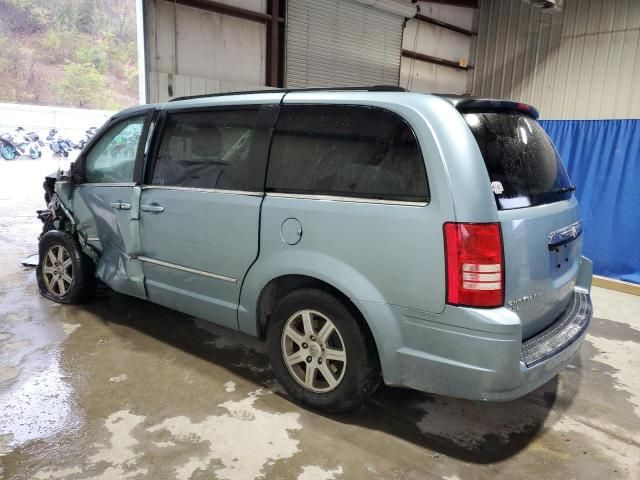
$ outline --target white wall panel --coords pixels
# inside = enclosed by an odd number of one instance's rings
[[[176,96],[205,94],[250,88],[264,88],[266,67],[265,53],[266,49],[266,26],[260,23],[172,3],[164,0],[145,0],[145,29],[148,69],[147,79],[149,92],[148,97],[150,102],[161,102]],[[242,8],[265,13],[266,0],[245,0],[241,2],[225,2]]]
[[[458,62],[461,59],[468,60],[470,53],[470,37],[426,22],[415,19],[411,19],[407,21],[403,37],[403,49],[406,49],[435,57]]]
[[[467,92],[468,84],[468,75],[467,71],[456,69],[427,62],[415,61],[411,58],[403,57],[401,62],[400,79],[400,86],[416,92],[445,93],[449,93],[462,94]]]
[[[473,30],[473,26],[475,9],[424,1],[417,2],[420,9],[420,13],[422,14],[453,25],[469,30]]]
[[[459,63],[461,60],[470,63],[471,47],[471,37],[451,30],[416,19],[408,19],[403,35],[402,48],[414,52]],[[400,79],[400,86],[416,91],[420,91],[436,93],[452,93],[461,94],[469,92],[470,76],[468,71],[453,68],[411,58],[403,57],[401,64]],[[473,30],[474,9],[453,6],[430,2],[418,2],[420,14],[469,30]]]
[[[472,88],[475,95],[523,101],[538,106],[542,118],[573,119],[614,118],[640,118],[640,91],[637,87],[640,73],[640,0],[566,0],[563,14],[548,15],[522,1],[512,0],[483,0],[480,6]]]
[[[171,80],[173,92],[173,96],[169,98],[168,91],[170,74],[159,72],[149,72],[150,97],[156,103],[161,103],[176,97],[209,93],[219,93],[237,91],[267,89],[272,88],[259,85],[190,76],[178,75],[173,75]]]

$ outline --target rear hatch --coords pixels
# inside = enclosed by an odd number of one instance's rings
[[[507,108],[494,104],[493,108],[465,110],[459,107],[477,142],[485,162],[494,194],[502,229],[505,267],[505,307],[517,312],[523,325],[523,338],[527,339],[549,326],[565,309],[571,299],[579,268],[582,245],[582,227],[579,221],[578,205],[573,193],[573,187],[555,147],[536,120],[537,112],[526,105],[505,102]]]

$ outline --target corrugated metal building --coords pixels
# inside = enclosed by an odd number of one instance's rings
[[[148,101],[162,101],[175,96],[280,86],[294,87],[371,84],[396,84],[418,91],[464,93],[521,100],[537,105],[545,118],[624,118],[640,116],[640,89],[634,88],[634,80],[640,76],[640,0],[565,0],[563,13],[547,14],[523,0],[480,0],[479,9],[465,8],[476,3],[468,1],[446,2],[465,6],[406,0],[220,0],[144,0],[144,31],[146,88]]]
[[[403,0],[138,0],[141,34],[141,82],[142,98],[151,102],[161,102],[178,96],[275,87],[353,86],[378,84],[399,85],[418,91],[465,93],[470,92],[470,56],[475,0],[454,0],[455,6],[441,3]]]
[[[543,118],[564,119],[629,118],[640,117],[640,89],[637,82],[640,77],[640,0],[565,0],[563,13],[547,14],[523,1],[513,0],[482,0],[479,11],[478,31],[472,89],[473,94],[492,97],[515,99],[539,106]]]

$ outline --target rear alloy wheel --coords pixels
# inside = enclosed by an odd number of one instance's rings
[[[324,290],[312,288],[291,291],[279,301],[270,316],[267,332],[268,353],[275,375],[284,388],[295,400],[314,409],[332,412],[344,411],[356,407],[367,399],[376,389],[380,381],[380,367],[375,343],[363,320],[353,306]]]
[[[285,364],[296,381],[309,391],[319,393],[331,391],[337,387],[343,379],[347,363],[347,355],[343,339],[331,320],[321,313],[313,310],[302,310],[295,313],[287,320],[282,335],[282,353]]]

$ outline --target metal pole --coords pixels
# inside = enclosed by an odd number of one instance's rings
[[[144,104],[148,102],[147,91],[147,67],[148,69],[146,54],[146,36],[144,14],[144,0],[136,0],[137,39],[138,66],[139,78],[139,103]]]

